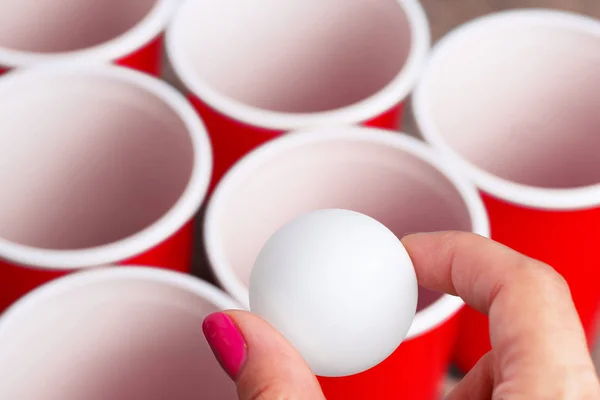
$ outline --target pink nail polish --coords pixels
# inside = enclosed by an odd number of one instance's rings
[[[221,312],[217,312],[206,317],[203,323],[203,331],[207,341],[217,359],[226,373],[235,381],[246,359],[246,344],[242,335],[229,316]]]

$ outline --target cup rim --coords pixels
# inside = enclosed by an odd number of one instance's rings
[[[123,67],[111,65],[93,65],[61,64],[11,71],[0,79],[0,90],[24,83],[32,82],[41,77],[50,77],[60,75],[78,75],[108,78],[117,82],[135,86],[158,98],[178,116],[184,125],[192,145],[194,157],[191,175],[185,189],[170,209],[147,227],[121,240],[94,247],[72,250],[61,250],[43,249],[32,246],[18,244],[0,237],[0,259],[36,269],[68,270],[115,263],[142,253],[164,241],[191,220],[204,201],[212,174],[213,162],[211,142],[204,124],[188,101],[175,89],[166,83],[149,75]]]
[[[176,9],[178,0],[156,0],[149,13],[124,33],[97,45],[69,51],[45,53],[10,49],[0,46],[0,66],[9,68],[30,67],[46,62],[74,61],[103,62],[115,61],[140,49],[162,33]]]
[[[45,303],[49,299],[60,295],[74,288],[83,287],[91,283],[115,280],[143,280],[158,283],[163,283],[191,293],[198,296],[223,310],[236,309],[241,309],[240,305],[232,298],[220,289],[205,281],[189,275],[174,271],[144,266],[130,266],[124,267],[111,265],[100,268],[76,272],[54,280],[40,286],[26,294],[6,309],[4,313],[0,314],[0,337],[18,323],[21,316]]]
[[[403,9],[411,29],[411,50],[405,63],[394,79],[383,88],[365,99],[351,105],[327,111],[307,113],[294,113],[270,111],[245,104],[221,93],[195,74],[192,65],[178,39],[182,34],[183,25],[179,22],[189,13],[188,9],[194,6],[194,1],[189,1],[181,6],[168,26],[165,36],[166,48],[172,67],[185,87],[195,96],[220,113],[245,124],[268,129],[281,130],[302,129],[308,126],[316,126],[334,124],[352,124],[368,120],[382,114],[398,105],[415,86],[426,60],[430,46],[430,36],[429,25],[426,14],[420,3],[415,0],[395,0]]]
[[[489,221],[482,201],[475,187],[457,172],[432,149],[425,144],[403,133],[388,131],[382,129],[353,126],[340,126],[328,128],[324,127],[311,130],[304,130],[288,133],[265,144],[249,153],[227,172],[215,189],[207,205],[203,229],[205,248],[210,267],[220,285],[247,309],[249,309],[248,290],[235,274],[224,253],[222,243],[218,234],[218,216],[222,214],[222,206],[233,190],[260,165],[276,156],[284,153],[291,149],[309,144],[315,144],[334,140],[364,142],[385,145],[409,153],[432,167],[456,189],[465,205],[471,219],[472,232],[486,237],[490,235]],[[463,300],[455,296],[444,294],[430,305],[417,313],[407,335],[408,339],[421,335],[435,328],[459,311],[464,305]]]
[[[477,18],[456,28],[444,37],[434,46],[428,63],[419,82],[416,87],[412,97],[412,107],[416,123],[425,140],[440,151],[455,167],[471,178],[482,191],[507,202],[528,207],[545,210],[574,210],[600,206],[600,183],[577,188],[558,189],[538,187],[519,183],[499,177],[481,168],[467,160],[447,143],[435,123],[428,106],[427,94],[431,79],[431,70],[436,67],[444,56],[461,46],[461,41],[466,37],[477,35],[488,28],[495,26],[509,26],[516,23],[526,23],[532,26],[543,26],[560,29],[568,29],[600,38],[600,22],[592,18],[571,12],[546,9],[520,9],[500,12]]]

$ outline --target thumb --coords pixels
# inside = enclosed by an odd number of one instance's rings
[[[317,380],[306,363],[295,348],[279,333],[265,321],[249,312],[241,311],[228,311],[210,314],[203,323],[203,332],[217,359],[225,371],[236,383],[240,400],[267,400],[271,399],[310,400],[325,400]]]

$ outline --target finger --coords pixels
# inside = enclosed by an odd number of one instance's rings
[[[257,400],[280,399],[301,400],[306,399],[325,400],[318,382],[308,366],[294,347],[280,334],[265,321],[246,311],[228,311],[223,313],[215,313],[208,316],[203,325],[203,331],[216,357],[224,369],[236,383],[240,400]]]
[[[489,352],[484,355],[465,377],[458,383],[446,398],[446,400],[488,400],[492,398],[492,395],[494,386],[492,362],[492,353]]]
[[[590,389],[590,376],[596,377],[587,347],[583,330],[564,279],[549,266],[520,254],[491,240],[469,233],[444,232],[428,234],[418,234],[405,237],[403,241],[414,263],[419,283],[427,288],[458,295],[474,308],[490,316],[490,338],[494,352],[494,362],[503,375],[501,380],[513,386],[499,389],[509,391],[528,390],[532,397],[548,393],[551,397],[564,392],[578,389],[569,387],[574,382],[582,383],[584,378]]]

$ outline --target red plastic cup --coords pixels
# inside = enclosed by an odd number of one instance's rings
[[[162,52],[162,38],[165,27],[179,4],[177,0],[60,0],[20,0],[16,1],[3,1],[0,5],[0,71],[13,68],[31,67],[43,63],[62,61],[71,62],[114,63],[159,76],[161,72]]]
[[[414,96],[414,113],[423,136],[446,156],[457,171],[461,171],[479,186],[490,217],[492,238],[532,257],[552,265],[569,283],[574,300],[591,345],[595,336],[595,323],[600,301],[600,276],[597,240],[600,235],[600,143],[598,136],[600,124],[600,59],[597,55],[600,44],[600,21],[570,13],[542,10],[522,10],[499,13],[478,19],[459,28],[441,41],[434,50],[431,61]],[[455,362],[467,372],[490,347],[487,317],[467,307],[463,315]]]
[[[291,133],[270,142],[248,154],[226,174],[215,190],[207,206],[204,229],[207,256],[218,283],[245,307],[249,308],[248,289],[251,270],[257,255],[270,236],[284,224],[303,213],[325,208],[341,208],[361,212],[382,222],[400,238],[407,233],[446,230],[473,231],[483,235],[488,235],[488,223],[484,207],[474,187],[445,164],[424,144],[404,134],[372,128],[344,127]],[[429,291],[420,288],[418,311],[407,338],[391,356],[379,365],[363,373],[343,378],[318,378],[328,400],[374,399],[383,400],[398,398],[432,400],[439,396],[449,363],[456,335],[457,322],[453,315],[463,306],[461,298]]]
[[[13,305],[0,319],[0,374],[3,378],[0,393],[1,399],[90,400],[126,399],[162,400],[166,399],[189,400],[207,399],[222,400],[237,399],[235,385],[219,366],[203,336],[202,323],[206,316],[218,310],[240,308],[235,301],[212,285],[183,274],[150,268],[104,268],[72,274],[37,289]]]
[[[428,23],[421,5],[415,0],[383,0],[361,1],[333,0],[264,0],[259,2],[198,0],[187,0],[177,12],[166,33],[166,47],[173,69],[189,92],[190,99],[206,122],[214,148],[215,162],[214,184],[242,156],[250,150],[285,131],[323,125],[360,124],[394,129],[398,126],[403,102],[415,84],[429,50],[430,39]]]
[[[182,271],[189,271],[192,251],[192,219],[204,200],[211,173],[211,151],[208,136],[202,123],[185,98],[169,85],[143,73],[116,66],[48,66],[12,71],[0,80],[0,165],[0,311],[37,285],[76,269],[113,263],[152,265]]]

